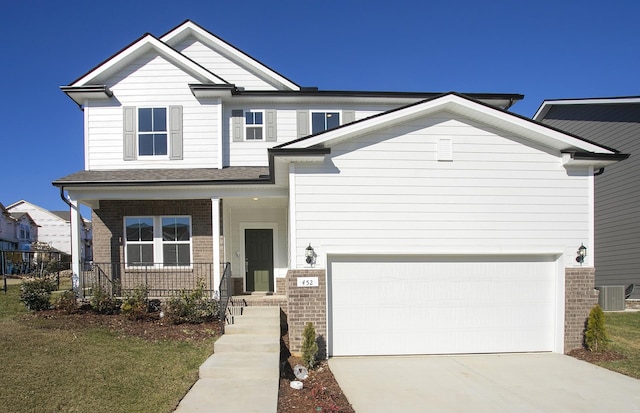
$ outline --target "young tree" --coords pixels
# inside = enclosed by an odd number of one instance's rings
[[[585,335],[585,342],[586,346],[589,351],[598,352],[604,351],[607,349],[609,342],[608,334],[606,330],[604,313],[602,309],[598,304],[591,309],[588,319]]]
[[[315,364],[318,351],[318,345],[316,341],[316,333],[312,323],[308,322],[305,327],[303,332],[302,355],[303,362],[307,368],[312,368]]]

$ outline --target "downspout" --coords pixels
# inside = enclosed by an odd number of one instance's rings
[[[60,196],[61,198],[72,210],[73,206],[67,198],[65,197],[64,192],[64,187],[62,186],[60,186]]]
[[[598,176],[603,174],[605,169],[604,167],[603,167],[598,170],[598,171],[593,174],[593,176]]]
[[[76,268],[75,264],[75,260],[73,254],[73,236],[72,234],[73,230],[73,226],[70,222],[70,243],[72,250],[72,287],[78,296],[80,289],[80,263],[78,262]],[[72,219],[71,215],[73,214],[73,204],[65,197],[64,192],[64,187],[60,185],[60,196],[63,201],[69,206],[70,210],[70,219]]]

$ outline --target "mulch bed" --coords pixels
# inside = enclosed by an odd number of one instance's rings
[[[617,352],[613,351],[593,352],[586,349],[574,349],[566,354],[578,359],[592,363],[621,360],[625,358],[625,356]]]

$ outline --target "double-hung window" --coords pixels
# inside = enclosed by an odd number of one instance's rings
[[[314,134],[340,126],[340,112],[311,112],[312,134]]]
[[[167,109],[163,107],[161,108],[138,108],[138,156],[165,156],[168,154],[167,147]]]
[[[191,266],[192,241],[191,220],[190,216],[160,216],[142,217],[125,217],[125,258],[127,267],[146,266],[156,265],[161,267],[184,266]]]
[[[245,111],[245,125],[246,129],[245,136],[245,140],[263,140],[263,129],[264,125],[263,118],[263,111]]]

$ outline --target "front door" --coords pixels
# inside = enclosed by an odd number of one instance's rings
[[[245,259],[246,285],[247,291],[273,291],[273,229],[245,229]]]

